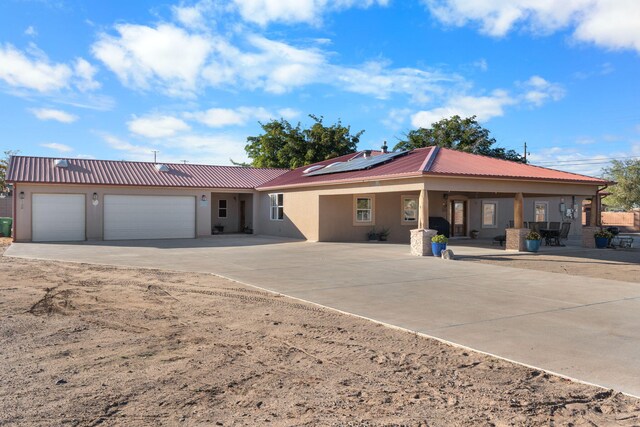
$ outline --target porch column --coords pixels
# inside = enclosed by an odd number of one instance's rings
[[[420,190],[419,202],[418,225],[418,229],[428,229],[429,223],[428,219],[429,215],[428,196],[428,191],[424,188]]]
[[[525,238],[529,230],[524,228],[524,199],[522,193],[516,193],[514,200],[514,228],[507,228],[506,233],[506,250],[526,251]]]
[[[599,230],[598,222],[599,224],[599,210],[598,195],[597,193],[593,196],[591,205],[589,226],[582,226],[582,246],[586,248],[595,248],[595,241],[594,236],[595,232]]]
[[[259,234],[261,230],[260,229],[259,222],[260,216],[259,218],[260,206],[260,192],[254,191],[252,195],[252,214],[251,212],[252,222],[253,234]]]
[[[426,188],[422,188],[420,192],[418,211],[418,228],[411,231],[411,235],[410,239],[411,243],[411,254],[417,256],[432,256],[431,241],[432,237],[436,235],[438,231],[428,229],[429,225],[429,209],[428,192]]]
[[[519,229],[524,227],[524,201],[522,193],[516,193],[514,201],[514,228]]]

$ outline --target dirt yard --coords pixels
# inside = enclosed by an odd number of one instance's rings
[[[566,251],[549,254],[541,253],[521,253],[505,252],[497,255],[479,256],[469,256],[459,257],[460,260],[492,264],[502,266],[536,270],[581,276],[640,283],[640,249],[602,249]]]
[[[254,289],[209,275],[2,258],[0,288],[0,425],[115,425],[138,426],[177,425],[272,425],[276,426],[323,425],[599,425],[640,425],[640,401],[612,392],[576,383],[408,333]]]

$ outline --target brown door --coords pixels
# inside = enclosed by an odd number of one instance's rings
[[[451,229],[451,236],[466,236],[466,201],[455,201],[455,199],[452,203],[452,212],[451,216],[452,220]]]
[[[243,232],[246,226],[246,203],[243,199],[240,202],[240,229],[239,231]]]

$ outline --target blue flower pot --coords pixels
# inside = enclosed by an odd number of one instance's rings
[[[446,243],[438,243],[432,242],[432,248],[433,256],[437,257],[441,257],[441,252],[444,250],[446,250]]]
[[[609,239],[605,237],[595,237],[595,240],[596,248],[600,248],[600,249],[608,247]]]
[[[526,248],[528,252],[538,252],[540,247],[541,241],[542,240],[526,240]]]

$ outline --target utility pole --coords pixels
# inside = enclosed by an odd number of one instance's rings
[[[527,162],[527,156],[529,153],[527,151],[527,144],[525,140],[524,145],[524,161],[525,165]]]
[[[188,160],[180,160],[180,162],[184,163],[182,164],[187,164],[188,162]]]
[[[151,150],[154,154],[154,163],[157,163],[157,153],[159,153],[159,150]]]

